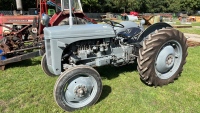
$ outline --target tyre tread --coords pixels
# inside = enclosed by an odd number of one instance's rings
[[[171,28],[162,28],[164,29],[157,30],[153,33],[156,33],[152,35],[151,33],[148,37],[148,38],[143,41],[143,47],[139,49],[139,57],[137,60],[138,64],[138,68],[137,68],[139,72],[141,80],[148,84],[148,85],[161,86],[166,85],[172,82],[177,79],[180,75],[183,69],[183,66],[186,62],[186,58],[188,54],[187,51],[188,46],[187,46],[186,42],[187,40],[183,34],[183,33],[175,29]],[[183,45],[182,48],[182,53],[183,51],[182,58],[183,58],[179,68],[177,71],[178,71],[177,75],[176,73],[171,77],[168,79],[163,80],[159,79],[156,74],[153,67],[154,57],[153,59],[151,55],[154,55],[156,50],[157,52],[160,45],[161,47],[162,43],[159,42],[164,42],[167,40],[166,37],[169,37],[169,39],[176,38],[176,40],[180,40],[178,41]]]

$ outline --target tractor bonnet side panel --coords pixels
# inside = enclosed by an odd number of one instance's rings
[[[115,37],[115,33],[113,29],[110,25],[104,24],[86,24],[84,25],[76,25],[70,26],[68,25],[51,27],[47,28],[48,27],[44,28],[45,47],[46,52],[47,64],[47,65],[49,69],[53,74],[58,75],[61,73],[61,59],[63,51],[68,45],[74,42],[84,40],[88,40],[104,38],[108,38]]]

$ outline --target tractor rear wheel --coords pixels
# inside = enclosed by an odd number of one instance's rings
[[[169,28],[165,28],[167,29],[161,29],[154,32],[154,34],[150,34],[147,39],[146,38],[143,42],[143,47],[139,49],[139,58],[137,59],[138,65],[138,69],[140,76],[141,80],[148,84],[149,85],[157,86],[161,86],[166,85],[173,82],[179,77],[183,69],[183,66],[186,62],[186,58],[188,54],[187,51],[188,46],[187,46],[186,42],[187,40],[181,32],[175,29]]]
[[[86,24],[87,23],[86,20],[78,17],[73,17],[73,24]],[[58,25],[60,26],[65,25],[69,25],[69,18],[66,18],[62,20]]]
[[[57,75],[53,74],[48,68],[47,63],[46,59],[47,61],[46,56],[46,54],[44,54],[41,61],[41,65],[42,69],[46,75],[51,76],[52,77]]]
[[[101,78],[98,72],[92,68],[88,66],[76,66],[78,67],[73,67],[67,70],[61,74],[57,80],[55,85],[54,88],[54,98],[58,105],[63,109],[67,111],[74,111],[74,110],[82,108],[86,106],[90,106],[96,103],[100,96],[102,91],[102,85]]]

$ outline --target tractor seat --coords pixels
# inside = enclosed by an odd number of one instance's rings
[[[129,28],[122,32],[118,33],[118,36],[125,38],[131,38],[139,34],[142,30],[138,27],[131,27],[133,28]]]

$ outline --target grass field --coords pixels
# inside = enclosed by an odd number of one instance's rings
[[[181,31],[181,32],[195,34],[199,34],[200,36],[200,28],[197,28],[193,26],[192,28],[179,28],[177,29]]]
[[[156,88],[147,86],[140,81],[138,73],[136,69],[136,64],[117,68],[108,66],[99,68],[97,69],[102,76],[103,84],[103,91],[101,96],[98,102],[94,106],[83,109],[75,112],[79,113],[125,113],[148,112],[157,113],[161,112],[166,113],[172,112],[177,113],[182,113],[180,112],[188,113],[192,112],[195,113],[200,111],[200,97],[199,99],[200,91],[200,81],[199,77],[200,69],[199,71],[200,63],[199,59],[200,53],[199,51],[200,47],[193,47],[188,50],[189,54],[184,70],[180,78],[172,84],[165,86]],[[4,71],[0,71],[0,112],[17,113],[59,113],[64,111],[57,106],[53,98],[53,87],[57,77],[49,77],[44,74],[40,66],[40,62],[41,56],[33,59],[7,65],[6,70]]]
[[[200,22],[191,22],[191,26],[200,26]],[[176,25],[182,25],[180,21],[178,20],[176,20]],[[187,25],[187,24],[186,23],[186,25]],[[189,25],[190,25],[190,24],[189,23]]]

